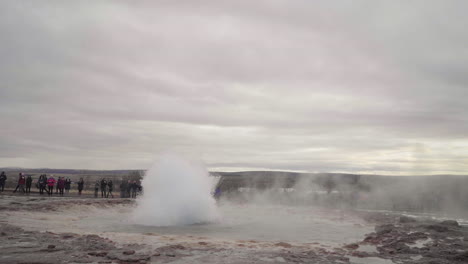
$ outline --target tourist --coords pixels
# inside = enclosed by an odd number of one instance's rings
[[[29,174],[26,179],[26,193],[30,193],[31,191],[32,182],[32,178]]]
[[[56,182],[56,181],[52,174],[47,180],[48,191],[48,195],[51,196],[53,193],[54,186]]]
[[[58,187],[59,181],[61,177],[58,177],[57,181],[56,182],[56,192],[54,193],[59,194],[59,185]]]
[[[57,182],[57,187],[59,190],[60,195],[63,196],[64,194],[65,182],[64,177],[59,177],[58,181]]]
[[[96,180],[95,185],[95,189],[94,187],[95,192],[94,195],[96,199],[98,197],[99,185],[100,187],[99,181]]]
[[[109,180],[107,184],[108,188],[107,197],[109,197],[109,195],[113,198],[114,198],[112,193],[113,189],[113,184],[112,180]]]
[[[7,179],[7,177],[4,171],[0,174],[0,191],[3,192],[4,190],[5,183]]]
[[[19,176],[18,183],[14,191],[12,192],[15,193],[18,189],[24,193],[25,193],[25,187],[24,189],[26,181],[26,180],[23,174],[24,173],[19,173]]]
[[[65,181],[65,190],[68,195],[71,187],[71,179],[69,178],[68,177]]]
[[[81,179],[78,181],[78,194],[81,195],[84,185],[84,181],[83,178],[79,178]]]
[[[137,193],[138,185],[136,181],[133,181],[131,188],[132,192],[132,198],[136,198]]]
[[[39,191],[41,195],[45,192],[44,191],[48,192],[46,188],[47,184],[47,178],[45,174],[44,174],[40,175],[40,176],[38,180],[38,183]]]
[[[119,187],[120,187],[120,196],[121,198],[125,198],[126,188],[126,181],[124,180],[122,180]]]
[[[131,196],[132,184],[131,180],[128,180],[126,187],[126,197],[130,198]]]
[[[106,193],[107,186],[107,182],[104,177],[101,181],[100,185],[101,189],[101,198],[105,198],[107,194]]]

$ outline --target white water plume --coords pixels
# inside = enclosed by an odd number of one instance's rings
[[[152,226],[168,226],[193,224],[211,222],[216,221],[219,217],[216,202],[211,193],[214,182],[214,178],[210,177],[206,169],[201,165],[190,162],[174,155],[163,155],[147,172],[142,182],[144,193],[142,197],[138,199],[136,208],[134,212],[134,219],[137,224]]]

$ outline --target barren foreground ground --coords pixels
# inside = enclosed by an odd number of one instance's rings
[[[346,213],[353,219],[361,219],[364,223],[361,230],[368,232],[352,243],[343,238],[343,243],[322,243],[311,237],[309,242],[288,240],[254,239],[244,240],[231,237],[224,238],[201,232],[196,234],[167,231],[155,232],[129,232],[125,229],[119,230],[106,228],[106,223],[93,222],[87,218],[87,214],[108,214],[112,217],[118,217],[132,210],[135,201],[124,199],[96,199],[25,197],[0,195],[0,263],[199,263],[371,263],[375,264],[406,263],[468,263],[468,229],[454,221],[429,220],[421,218],[417,219],[394,214],[351,212]]]

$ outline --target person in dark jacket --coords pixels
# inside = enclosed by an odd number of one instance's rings
[[[97,182],[96,180],[94,190],[95,190],[94,195],[96,199],[98,196],[99,188],[100,184],[98,180]]]
[[[79,178],[81,179],[78,181],[78,192],[80,196],[84,187],[84,182],[83,178]]]
[[[132,183],[131,180],[128,180],[126,190],[127,194],[126,192],[126,197],[130,198],[131,196],[132,187]]]
[[[47,178],[45,174],[44,174],[40,175],[40,176],[38,180],[39,191],[41,195],[45,192],[44,191],[48,192],[47,188],[46,190],[47,182]]]
[[[70,178],[67,178],[65,181],[65,190],[68,195],[69,192],[71,187],[71,183],[72,183]]]
[[[58,181],[57,182],[57,187],[59,190],[61,196],[65,195],[64,194],[65,182],[64,177],[59,177]]]
[[[31,191],[32,182],[32,178],[29,174],[26,179],[26,193],[30,193]]]
[[[58,186],[59,182],[59,179],[60,181],[61,177],[58,177],[56,181],[56,187],[55,185],[56,190],[55,194],[59,194],[59,184]]]
[[[109,197],[110,194],[111,198],[114,198],[112,193],[113,189],[113,184],[112,180],[109,180],[107,184],[107,196],[105,197]]]
[[[126,188],[127,181],[123,179],[120,184],[120,198],[126,198],[126,192],[127,186]]]
[[[105,198],[107,195],[106,191],[107,187],[107,181],[103,178],[100,183],[101,191],[101,198]]]
[[[138,189],[138,185],[136,181],[133,181],[131,188],[132,192],[132,198],[136,198]]]
[[[0,191],[3,192],[4,190],[5,183],[7,179],[7,177],[4,171],[0,174]]]

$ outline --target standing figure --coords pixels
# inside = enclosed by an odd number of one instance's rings
[[[109,180],[107,184],[108,188],[107,197],[109,197],[109,195],[113,198],[114,198],[112,193],[113,189],[113,184],[112,180]]]
[[[67,194],[69,193],[71,186],[71,179],[69,178],[68,177],[65,181],[65,190]]]
[[[127,181],[126,190],[126,197],[130,198],[131,196],[132,187],[132,183],[131,180],[129,180]]]
[[[4,171],[0,174],[0,191],[3,192],[4,190],[5,183],[7,179],[7,177]]]
[[[106,197],[107,181],[103,178],[101,181],[100,185],[101,189],[101,198],[102,198]]]
[[[132,196],[131,194],[132,198],[136,198],[137,191],[138,189],[138,185],[136,181],[133,181],[132,185],[131,183]]]
[[[83,189],[84,185],[84,182],[83,178],[80,178],[79,182],[78,183],[78,192],[80,196]]]
[[[48,194],[50,197],[53,193],[54,186],[56,182],[56,181],[52,174],[51,177],[49,177],[47,181],[48,190]]]
[[[15,193],[18,189],[24,193],[25,193],[25,189],[26,179],[23,174],[24,173],[19,173],[19,176],[18,183],[14,191],[12,192]]]
[[[20,182],[23,176],[22,175],[24,174],[20,173],[19,173],[17,186],[16,187],[14,191],[12,192],[15,193],[20,187]]]
[[[59,192],[59,182],[61,178],[60,176],[59,176],[56,182],[56,192],[54,193],[58,194]]]
[[[40,175],[40,176],[38,180],[39,190],[41,195],[45,192],[43,191],[47,191],[46,187],[47,185],[47,178],[45,174],[44,174]]]
[[[26,179],[26,193],[30,193],[31,191],[32,182],[32,178],[29,174]]]
[[[125,193],[126,195],[126,181],[124,180],[122,180],[119,187],[120,187],[120,198],[124,198],[126,197]]]
[[[99,185],[100,187],[99,181],[96,181],[95,183],[95,187],[94,188],[95,192],[94,195],[96,199],[98,197]]]
[[[64,194],[65,182],[64,177],[59,177],[58,181],[57,182],[57,187],[59,190],[60,195],[63,196]]]

